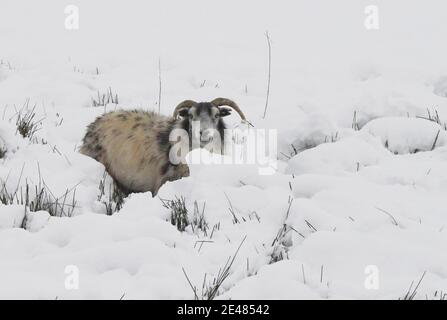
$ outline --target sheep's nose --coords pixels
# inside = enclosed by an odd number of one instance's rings
[[[208,141],[212,140],[213,136],[212,132],[209,131],[211,130],[201,130],[200,133],[200,140],[203,141]]]

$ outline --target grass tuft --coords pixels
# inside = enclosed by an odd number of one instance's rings
[[[209,235],[208,234],[209,226],[207,220],[206,222],[205,213],[205,207],[206,203],[204,203],[201,212],[199,209],[198,203],[196,200],[194,203],[194,209],[193,218],[191,222],[191,225],[194,233],[199,230],[202,231],[205,236]]]
[[[180,232],[184,232],[189,225],[193,233],[197,235],[209,238],[211,240],[205,240],[197,241],[196,244],[200,243],[199,252],[204,243],[212,243],[211,239],[216,231],[220,230],[220,223],[215,224],[211,229],[205,216],[205,210],[206,202],[200,209],[198,202],[194,200],[194,210],[191,217],[188,210],[185,197],[176,197],[172,200],[159,198],[161,201],[163,206],[171,211],[170,218],[171,224],[177,227]]]
[[[288,259],[288,249],[290,246],[290,242],[287,237],[288,237],[289,232],[293,230],[293,231],[298,232],[294,228],[286,223],[290,213],[291,206],[293,202],[293,198],[289,196],[288,201],[288,206],[284,220],[283,224],[278,231],[271,245],[272,251],[270,255],[270,260],[269,264],[275,263],[284,259]]]
[[[118,98],[118,94],[112,92],[112,88],[110,86],[106,92],[101,94],[98,90],[97,95],[97,97],[93,98],[92,99],[92,106],[94,107],[98,107],[102,106],[104,107],[108,104],[112,103],[117,105],[119,102]]]
[[[106,188],[106,180],[108,175],[106,171],[104,171],[103,177],[100,181],[98,186],[99,192],[98,197],[98,201],[104,205],[106,210],[106,215],[112,215],[120,210],[124,204],[124,200],[128,195],[118,187],[115,182],[109,184],[109,188]]]
[[[432,298],[430,299],[432,300],[436,300],[447,301],[447,293],[446,293],[441,290],[440,291],[436,290],[434,293]],[[429,300],[428,296],[427,298],[426,296],[427,300]]]
[[[185,200],[183,196],[179,198],[177,196],[172,200],[166,200],[159,198],[162,202],[164,207],[171,210],[171,215],[170,220],[172,225],[176,226],[179,231],[181,232],[185,231],[186,227],[190,224],[188,217],[188,211],[186,207]]]
[[[17,186],[14,191],[9,191],[6,185],[8,180],[0,180],[0,203],[7,205],[11,205],[15,204],[19,205],[23,205],[32,212],[41,211],[47,211],[51,216],[64,217],[71,217],[76,207],[76,186],[66,190],[62,196],[58,197],[53,194],[40,175],[40,167],[39,170],[39,181],[37,185],[32,186],[26,180],[24,186],[19,187],[21,178],[23,171],[23,167]]]
[[[354,131],[358,131],[360,130],[360,126],[357,118],[357,110],[354,110],[352,122],[352,125],[351,126]]]
[[[204,277],[200,294],[196,286],[193,285],[188,276],[184,268],[182,270],[186,278],[188,283],[193,291],[195,300],[212,300],[220,294],[222,285],[227,278],[230,274],[230,271],[233,264],[240,249],[248,236],[245,236],[239,245],[234,255],[229,257],[226,262],[224,266],[218,270],[218,274],[211,281],[207,281],[207,274],[204,275]]]
[[[414,300],[415,296],[416,298],[417,291],[422,281],[426,274],[426,271],[424,271],[421,277],[416,286],[412,289],[414,282],[415,281],[412,281],[408,290],[402,299],[403,300]],[[401,300],[401,298],[398,299]]]
[[[16,114],[17,118],[16,119],[16,123],[17,131],[23,138],[27,138],[31,140],[33,139],[36,132],[41,129],[42,119],[36,121],[36,114],[35,110],[37,105],[34,105],[31,109],[29,106],[29,100],[28,98],[23,106]]]

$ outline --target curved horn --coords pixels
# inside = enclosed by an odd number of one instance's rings
[[[233,101],[229,99],[223,98],[217,98],[210,102],[210,103],[217,107],[225,105],[230,107],[233,109],[240,115],[241,119],[245,121],[246,119],[245,115],[244,114],[237,104]]]
[[[196,105],[197,103],[195,101],[191,100],[185,100],[178,104],[174,110],[173,115],[174,118],[177,118],[179,110],[185,108],[185,107],[190,108]]]

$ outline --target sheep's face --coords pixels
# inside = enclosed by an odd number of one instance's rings
[[[184,129],[188,130],[189,135],[193,142],[194,147],[194,141],[199,141],[201,149],[217,141],[221,143],[223,136],[225,127],[222,118],[230,114],[231,112],[231,108],[221,107],[216,107],[210,103],[204,102],[202,103],[198,103],[194,106],[189,108],[185,108],[179,111],[179,114],[182,119],[182,122]]]

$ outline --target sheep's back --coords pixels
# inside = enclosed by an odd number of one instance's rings
[[[132,191],[156,191],[161,184],[159,173],[163,170],[162,166],[168,161],[166,150],[161,150],[159,143],[160,132],[168,131],[173,121],[169,118],[150,112],[136,110],[132,111],[117,111],[108,113],[98,118],[89,126],[80,151],[85,154],[94,158],[103,164],[109,173],[122,185]]]

